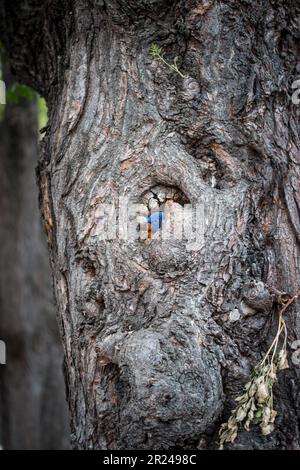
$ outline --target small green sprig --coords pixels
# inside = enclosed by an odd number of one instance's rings
[[[276,334],[273,341],[264,357],[254,368],[249,379],[244,388],[244,393],[235,399],[237,403],[237,407],[233,410],[229,419],[226,423],[222,424],[219,433],[219,448],[223,449],[225,443],[233,443],[238,435],[239,428],[243,423],[245,431],[249,431],[251,424],[259,425],[261,429],[262,435],[269,435],[274,429],[274,424],[277,413],[273,408],[273,387],[277,379],[277,373],[281,370],[289,368],[287,357],[287,329],[286,324],[283,318],[283,314],[288,307],[300,296],[300,290],[298,290],[295,295],[288,300],[278,314],[278,326]],[[283,334],[282,342],[280,340]],[[279,347],[280,341],[282,345]]]
[[[169,63],[168,61],[164,59],[164,52],[162,48],[155,43],[153,43],[150,48],[149,52],[152,58],[156,60],[161,62],[173,71],[174,71],[182,78],[186,78],[186,76],[178,69],[177,62],[176,64],[177,61],[176,57],[173,63]]]

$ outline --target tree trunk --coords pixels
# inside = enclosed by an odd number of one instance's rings
[[[7,104],[3,120],[0,124],[0,257],[1,261],[0,274],[0,337],[6,344],[7,356],[5,365],[0,365],[0,442],[4,449],[12,450],[21,449],[65,449],[69,447],[68,419],[62,370],[62,349],[56,322],[48,257],[45,237],[39,215],[38,206],[38,197],[35,179],[35,167],[37,162],[38,146],[37,104],[35,100],[22,99],[18,104]],[[7,73],[5,81],[8,88],[13,83]]]
[[[297,77],[299,53],[299,7],[291,0],[196,1],[138,0],[44,1],[20,1],[12,6],[8,0],[3,2],[1,34],[17,74],[45,95],[50,109],[50,121],[39,164],[39,183],[42,210],[49,243],[64,351],[74,447],[82,449],[164,449],[215,448],[219,426],[227,418],[252,368],[267,350],[277,327],[277,292],[294,293],[300,285],[299,260],[299,110],[289,98],[291,83]],[[119,204],[123,195],[136,204],[154,197],[151,192],[173,194],[173,206],[180,200],[200,207],[198,243],[193,249],[182,240],[104,238],[102,204]],[[290,369],[282,373],[275,389],[275,406],[278,412],[274,433],[262,437],[255,426],[250,432],[241,431],[231,449],[299,449],[299,367],[290,361]],[[289,345],[300,335],[296,301],[286,313]],[[152,42],[163,48],[167,62],[176,63],[182,75],[148,54]]]

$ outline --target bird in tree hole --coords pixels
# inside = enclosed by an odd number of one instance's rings
[[[148,238],[152,238],[162,229],[163,223],[165,219],[165,207],[171,203],[179,204],[183,207],[188,201],[185,195],[178,188],[170,187],[156,186],[146,193],[143,199],[147,206],[149,212],[147,218],[147,226]]]

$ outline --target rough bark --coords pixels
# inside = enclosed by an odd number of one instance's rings
[[[69,449],[69,431],[66,398],[62,370],[63,353],[57,327],[46,241],[39,215],[35,171],[38,153],[37,102],[24,99],[17,104],[7,104],[3,120],[0,124],[0,235],[0,338],[5,341],[7,352],[6,365],[0,365],[0,442],[4,449],[12,450],[21,449]],[[7,87],[13,84],[11,76],[7,72],[5,79]]]
[[[68,397],[71,411],[73,444],[77,448],[141,449],[214,448],[219,424],[227,417],[248,374],[266,349],[276,328],[276,291],[294,292],[300,285],[299,262],[299,109],[291,103],[289,89],[299,70],[299,7],[295,1],[251,0],[126,1],[29,1],[3,2],[1,34],[17,74],[46,95],[50,111],[50,119],[38,170],[42,209],[49,243],[65,356]],[[123,194],[138,203],[145,193],[155,186],[176,188],[188,201],[204,206],[207,227],[199,250],[190,253],[183,242],[102,240],[97,210],[101,203],[117,202]],[[291,368],[282,374],[274,392],[278,414],[275,433],[261,438],[257,429],[241,433],[232,449],[299,449],[299,367],[291,363]],[[176,56],[185,80],[151,58],[147,50],[154,41],[163,47],[170,61]],[[300,335],[296,302],[286,315],[290,343]],[[236,308],[240,313],[239,321],[230,322],[230,313]]]

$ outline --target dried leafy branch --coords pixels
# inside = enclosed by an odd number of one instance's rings
[[[283,315],[287,308],[297,299],[300,294],[300,288],[294,296],[289,299],[278,313],[278,326],[276,334],[272,343],[267,352],[260,362],[255,366],[251,374],[250,379],[245,385],[243,394],[235,399],[238,404],[232,413],[229,419],[226,423],[222,424],[219,433],[219,448],[223,449],[225,444],[234,442],[238,434],[239,426],[243,425],[248,432],[251,424],[259,425],[263,435],[269,435],[274,429],[274,424],[277,413],[273,407],[273,387],[276,380],[278,371],[283,370],[289,367],[287,357],[287,330],[285,321]]]
[[[176,62],[177,58],[176,57],[173,63],[171,63],[164,59],[164,52],[162,48],[160,47],[155,43],[153,43],[150,48],[149,51],[150,55],[156,60],[160,61],[164,64],[169,68],[174,71],[180,76],[185,79],[187,77],[179,70]]]

